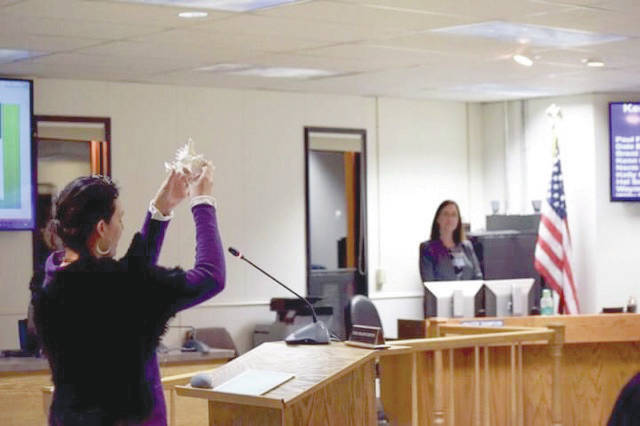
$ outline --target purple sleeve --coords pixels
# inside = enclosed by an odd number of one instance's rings
[[[140,234],[146,246],[145,251],[149,259],[149,263],[152,265],[156,265],[160,252],[168,225],[170,221],[159,221],[151,218],[151,213],[147,212]]]
[[[194,267],[186,272],[186,281],[184,290],[173,304],[173,311],[177,312],[198,304],[216,295],[224,289],[225,277],[225,268],[224,253],[218,229],[215,208],[206,204],[193,206],[192,211],[196,228],[196,257]]]

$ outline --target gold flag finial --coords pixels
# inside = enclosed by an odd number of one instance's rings
[[[558,142],[557,129],[558,125],[562,120],[563,116],[562,115],[562,111],[556,104],[552,104],[545,110],[546,116],[551,120],[551,126],[553,141],[553,150],[554,156],[557,152],[558,148]]]

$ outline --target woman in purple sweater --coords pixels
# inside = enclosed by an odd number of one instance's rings
[[[181,172],[171,172],[152,201],[141,231],[135,235],[126,255],[118,260],[113,259],[123,228],[123,210],[118,197],[118,189],[109,179],[94,176],[75,179],[61,193],[57,201],[54,225],[64,244],[64,250],[52,254],[47,261],[44,285],[33,297],[37,329],[50,364],[55,390],[49,416],[50,425],[74,426],[79,425],[166,425],[166,410],[156,356],[156,348],[170,318],[180,311],[209,299],[223,289],[225,278],[223,250],[218,232],[212,188],[212,166],[208,164],[200,175],[191,178]],[[196,230],[195,268],[185,271],[179,268],[168,269],[155,265],[173,208],[190,195]]]

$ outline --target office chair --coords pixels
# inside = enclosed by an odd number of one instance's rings
[[[369,326],[378,327],[382,330],[382,324],[377,309],[371,300],[365,296],[361,295],[355,295],[350,301],[347,307],[347,315],[345,315],[346,323],[347,336],[349,336],[354,324]]]
[[[200,341],[203,342],[211,348],[226,349],[234,350],[234,357],[238,357],[238,351],[234,342],[228,331],[223,327],[211,327],[207,328],[201,328],[195,329],[195,338]],[[190,337],[188,334],[187,339]]]
[[[356,295],[351,300],[347,307],[347,313],[345,317],[347,336],[350,336],[353,325],[359,325],[379,327],[383,336],[384,336],[382,325],[377,309],[371,300],[365,296],[361,295]],[[384,411],[380,397],[380,371],[379,360],[376,358],[375,367],[376,376],[375,380],[376,406],[378,425],[383,425],[390,424]]]

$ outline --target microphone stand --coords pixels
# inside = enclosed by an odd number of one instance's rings
[[[305,298],[268,273],[248,259],[232,246],[227,249],[232,255],[243,260],[277,283],[300,299],[305,302],[310,309],[313,318],[313,322],[289,334],[285,339],[286,344],[327,344],[331,341],[329,331],[323,322],[318,320],[316,313],[311,303]]]

